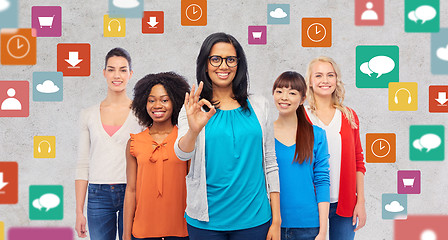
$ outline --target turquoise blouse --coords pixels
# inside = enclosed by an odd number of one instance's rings
[[[199,221],[186,216],[187,223],[194,227],[203,229],[228,231],[252,228],[263,224],[271,219],[271,211],[265,185],[265,179],[262,164],[262,128],[248,100],[249,111],[244,111],[241,107],[231,110],[218,110],[208,122],[205,128],[205,148],[207,193],[210,222]]]

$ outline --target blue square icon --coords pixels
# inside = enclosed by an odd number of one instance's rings
[[[448,74],[448,28],[441,28],[439,32],[431,34],[431,70],[432,74]]]
[[[270,24],[290,24],[290,5],[288,4],[268,4],[267,9],[267,23]]]
[[[144,1],[142,0],[109,0],[109,12],[108,14],[110,18],[141,18],[143,17],[144,5]]]
[[[407,195],[405,194],[386,193],[382,195],[382,218],[385,219],[407,219]]]
[[[33,101],[42,102],[54,102],[63,100],[63,72],[33,72]]]
[[[18,28],[18,0],[0,0],[0,28]]]

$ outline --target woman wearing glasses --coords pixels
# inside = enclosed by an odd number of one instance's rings
[[[197,81],[199,85],[196,92],[194,85],[190,93],[186,95],[184,105],[179,116],[179,133],[174,147],[177,156],[182,160],[191,159],[190,171],[186,178],[187,192],[186,220],[190,239],[227,239],[231,240],[248,239],[258,240],[273,239],[280,239],[279,183],[272,126],[268,121],[268,102],[263,98],[247,95],[248,77],[246,57],[241,46],[233,36],[223,33],[215,33],[205,38],[197,59]]]
[[[309,105],[306,109],[307,114],[312,123],[322,128],[326,131],[330,156],[329,162],[330,168],[330,192],[329,233],[330,240],[347,240],[354,239],[355,232],[364,226],[366,221],[366,217],[364,191],[364,175],[366,170],[363,159],[363,153],[359,133],[359,121],[355,112],[351,109],[343,105],[345,91],[340,76],[340,69],[333,59],[326,57],[319,57],[312,60],[307,67],[306,80],[308,87],[308,93],[307,93]]]

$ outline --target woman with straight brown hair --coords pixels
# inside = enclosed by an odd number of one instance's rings
[[[275,148],[279,168],[280,186],[282,193],[280,197],[280,205],[282,222],[281,227],[282,239],[299,240],[322,240],[326,239],[329,204],[329,191],[330,183],[329,178],[328,149],[325,131],[320,128],[309,123],[303,105],[306,95],[306,84],[304,79],[298,72],[283,72],[276,80],[272,90],[275,104],[279,112],[278,119],[274,122]]]

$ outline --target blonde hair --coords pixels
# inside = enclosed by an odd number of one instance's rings
[[[349,121],[353,129],[357,129],[358,127],[355,120],[353,113],[350,109],[343,104],[344,99],[345,95],[345,90],[343,82],[341,80],[341,73],[340,69],[336,63],[331,57],[321,56],[314,59],[308,64],[305,78],[307,86],[307,97],[309,105],[312,113],[316,115],[316,103],[314,95],[314,91],[311,85],[311,73],[312,75],[311,69],[313,65],[317,62],[325,62],[331,64],[336,74],[336,88],[332,95],[332,106],[340,110]]]

